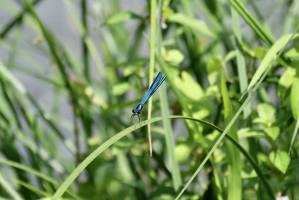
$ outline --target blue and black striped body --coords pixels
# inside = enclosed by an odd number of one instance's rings
[[[166,78],[166,76],[161,72],[159,72],[155,78],[153,82],[150,86],[148,90],[145,94],[142,100],[132,111],[133,115],[131,116],[137,115],[138,115],[138,117],[142,110],[144,105],[149,99],[156,91],[164,81]]]

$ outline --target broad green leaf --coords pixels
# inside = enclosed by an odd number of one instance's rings
[[[270,155],[270,160],[276,168],[282,172],[283,173],[285,173],[286,172],[290,162],[290,158],[287,152],[278,150],[277,152],[271,152]]]
[[[186,144],[178,144],[177,146],[176,144],[175,151],[175,156],[178,162],[183,162],[188,160],[189,157],[190,159],[191,150],[192,150],[190,146]]]
[[[179,50],[175,49],[171,49],[169,50],[165,50],[163,51],[162,49],[162,56],[166,62],[168,62],[174,65],[178,65],[184,60],[184,56]]]
[[[191,99],[192,100],[196,101],[200,100],[203,96],[203,90],[199,84],[194,80],[190,74],[184,71],[183,71],[181,75],[181,80],[179,76],[176,76],[174,79],[174,83],[176,86],[186,97]]]
[[[117,96],[120,95],[121,95],[127,92],[131,87],[132,86],[128,83],[127,82],[123,83],[120,83],[113,86],[112,90],[112,94]]]
[[[171,22],[177,23],[190,28],[196,32],[198,32],[214,38],[215,36],[209,29],[207,25],[202,21],[198,19],[196,19],[192,17],[187,16],[179,13],[180,14],[174,14],[170,16],[167,20]]]
[[[133,18],[137,19],[141,19],[143,18],[131,12],[120,12],[118,13],[117,13],[111,16],[106,20],[106,24],[110,25],[114,25],[128,20]]]
[[[255,137],[264,137],[265,135],[260,131],[250,130],[250,128],[241,128],[243,129],[239,129],[238,132],[238,137],[240,138]]]
[[[285,56],[292,59],[298,59],[299,57],[299,53],[297,49],[296,48],[292,48],[287,52],[286,51]]]
[[[257,106],[258,118],[254,119],[254,122],[259,123],[261,123],[265,125],[266,126],[271,126],[271,124],[273,124],[275,120],[275,109],[270,104],[262,103]]]
[[[266,127],[268,128],[264,128],[266,129],[264,130],[267,135],[274,140],[276,140],[279,135],[280,131],[279,127]]]
[[[267,52],[267,49],[263,47],[257,47],[253,49],[254,55],[256,57],[260,59],[263,59]]]
[[[282,87],[288,88],[292,85],[294,78],[296,74],[296,70],[295,69],[291,67],[287,67],[283,74],[282,75],[279,80],[279,85],[284,86]]]
[[[211,57],[208,61],[207,64],[206,69],[207,67],[207,72],[208,70],[209,74],[213,72],[218,72],[221,68],[222,64],[220,58],[215,57]]]
[[[253,170],[248,173],[244,171],[242,171],[242,179],[254,178],[258,176],[257,175],[255,171]]]

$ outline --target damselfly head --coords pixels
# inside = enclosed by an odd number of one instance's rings
[[[140,104],[139,104],[136,106],[137,107],[132,110],[133,115],[139,115],[141,113],[143,106]]]

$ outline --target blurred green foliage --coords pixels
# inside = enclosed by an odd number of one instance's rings
[[[157,0],[142,1],[106,0],[69,0],[57,1],[66,16],[58,22],[65,26],[71,24],[73,33],[78,37],[69,40],[47,23],[40,10],[49,0],[23,0],[19,1],[1,0],[0,16],[8,16],[8,20],[0,21],[0,199],[160,199],[273,199],[281,197],[299,200],[298,133],[299,125],[299,63],[298,20],[299,0],[280,1],[212,0],[199,1]],[[167,75],[166,83],[159,90],[142,114],[140,123],[130,120],[131,111],[142,97],[155,73],[161,70]],[[148,135],[152,137],[153,153],[149,153]]]

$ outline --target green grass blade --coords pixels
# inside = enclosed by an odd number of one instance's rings
[[[3,189],[7,191],[6,192],[13,198],[11,199],[18,200],[23,200],[23,199],[11,185],[0,173],[0,185],[2,185]]]
[[[242,49],[238,46],[240,45],[235,45],[236,47],[236,55],[238,71],[238,76],[240,88],[240,91],[243,93],[246,89],[248,86],[248,78],[247,74],[246,63],[245,58],[242,53]],[[235,35],[236,40],[237,44],[238,42],[241,46],[242,42],[242,34],[239,19],[236,12],[232,9],[231,8],[232,17],[232,21],[233,31]],[[244,112],[244,116],[245,118],[249,116],[251,112],[250,104],[247,104],[249,105],[245,107]]]
[[[245,106],[249,101],[250,98],[248,96],[246,99],[238,110],[228,124],[224,130],[218,138],[212,147],[208,152],[204,159],[196,170],[191,177],[184,186],[175,199],[177,200],[180,199],[180,198],[189,186],[193,180],[197,177],[198,174],[204,166],[208,160],[212,155],[216,149],[220,144],[224,138],[225,136],[230,130],[237,120],[240,114],[243,110]]]
[[[285,49],[286,45],[298,36],[297,34],[288,34],[283,36],[275,42],[271,48],[270,48],[265,56],[262,61],[257,70],[253,76],[248,86],[247,91],[249,91],[253,89],[254,88],[258,87],[259,84],[263,79],[266,75],[269,70],[270,70],[272,65],[274,61],[278,59],[283,50]]]
[[[170,22],[177,23],[186,27],[188,27],[192,29],[195,33],[201,33],[208,36],[212,38],[215,38],[215,36],[213,32],[209,30],[208,26],[202,21],[198,19],[181,14],[173,14],[175,15],[171,15],[168,19]]]
[[[173,182],[173,184],[175,191],[182,185],[182,178],[179,170],[179,166],[175,156],[175,141],[174,134],[172,129],[170,120],[164,117],[163,121],[165,140],[166,142],[167,154],[169,158],[169,165],[172,176]],[[160,96],[161,108],[162,116],[165,117],[170,115],[170,112],[168,103],[167,94],[165,86],[162,85],[160,89],[159,96]]]
[[[296,122],[295,129],[294,129],[291,141],[289,149],[289,154],[290,154],[294,144],[299,127],[299,97],[298,93],[299,89],[299,78],[296,76],[293,81],[291,90],[290,99],[291,109],[294,119],[296,119]]]
[[[26,92],[26,90],[22,83],[8,70],[7,69],[2,63],[0,59],[0,77],[5,80],[6,80],[17,89],[20,94],[25,94]]]
[[[228,133],[228,131],[233,124],[232,121],[236,120],[237,116],[239,116],[242,110],[246,104],[248,100],[247,98],[232,120],[228,125],[224,131],[223,131],[216,126],[209,122],[202,120],[189,117],[181,116],[170,116],[153,118],[150,120],[143,121],[137,124],[131,126],[121,131],[110,138],[98,147],[83,160],[72,172],[65,180],[56,191],[53,197],[53,200],[59,200],[65,192],[79,175],[80,175],[87,166],[96,159],[99,155],[110,147],[118,141],[124,137],[134,132],[134,131],[143,127],[150,123],[154,123],[160,121],[164,119],[180,119],[191,120],[202,124],[220,132],[222,132],[221,136],[219,137],[204,161],[199,168],[200,169],[205,163],[212,153],[211,152],[215,150],[222,140],[224,136]],[[227,136],[236,146],[250,162],[255,170],[257,170],[257,174],[259,174],[262,181],[271,192],[271,189],[265,178],[263,178],[261,171],[258,166],[246,151],[246,150],[241,147],[233,138],[228,135]],[[192,179],[189,180],[188,185],[186,184],[184,188],[181,192],[177,199],[178,199],[195,177],[197,175],[193,175]],[[201,170],[196,170],[199,172]]]
[[[61,185],[57,190],[53,197],[53,200],[59,200],[60,198],[64,193],[67,189],[86,167],[94,160],[104,151],[110,147],[112,145],[124,137],[130,134],[134,131],[151,123],[157,122],[162,120],[166,118],[171,119],[184,119],[197,121],[215,129],[218,129],[214,125],[210,123],[203,120],[200,120],[188,117],[180,116],[170,116],[166,117],[163,117],[153,118],[150,120],[143,121],[137,124],[131,126],[127,128],[116,134],[101,145],[97,148],[84,159],[72,172]]]
[[[27,9],[23,9],[20,13],[15,16],[16,17],[12,19],[12,20],[8,22],[0,32],[0,39],[4,39],[14,27],[16,27],[23,19],[23,18],[28,11]],[[32,3],[33,6],[37,6],[41,1],[42,3],[42,0],[34,0]]]
[[[288,153],[290,154],[295,142],[296,137],[298,133],[299,127],[299,118],[297,118],[295,127],[293,132],[291,141]]]
[[[55,179],[52,178],[39,172],[39,171],[33,169],[22,164],[20,164],[16,162],[8,160],[2,159],[0,159],[0,164],[9,166],[19,169],[23,171],[25,171],[38,177],[48,182],[53,184],[57,184],[57,180],[56,182]]]
[[[157,0],[151,0],[150,3],[150,54],[149,73],[149,85],[152,83],[154,76],[155,61],[156,49],[156,44],[157,24],[157,10],[158,12],[157,5]],[[148,134],[148,138],[149,150],[150,156],[152,156],[152,144],[151,127],[149,123],[147,127]],[[152,99],[150,98],[148,102],[148,114],[147,116],[148,120],[151,119],[152,103]]]
[[[242,199],[242,181],[241,177],[242,167],[241,169],[242,163],[240,158],[240,154],[234,146],[234,145],[226,141],[227,153],[228,162],[229,166],[228,177],[228,195],[227,199]],[[228,90],[226,85],[226,81],[224,69],[222,69],[221,72],[221,93],[223,101],[224,111],[224,119],[225,123],[229,123],[229,122],[232,117],[234,112],[233,110],[232,103],[229,96]],[[236,140],[238,142],[238,138],[235,125],[233,126],[230,131],[230,136]]]
[[[70,94],[70,97],[73,98],[73,92],[70,81],[69,81],[67,73],[64,65],[61,59],[59,58],[57,48],[56,50],[56,45],[53,38],[44,25],[39,17],[36,13],[32,6],[32,4],[27,1],[29,0],[22,0],[22,1],[28,9],[29,13],[30,13],[36,22],[45,39],[46,40],[53,58],[57,64],[58,68],[60,72],[66,88],[67,88]]]
[[[85,41],[85,39],[88,35],[89,33],[88,14],[88,9],[87,0],[82,0],[81,3],[81,19],[83,30],[84,30],[82,35],[81,38],[81,45],[82,57],[84,69],[84,74],[87,81],[89,82],[91,81],[90,76],[90,71],[89,54],[88,47]]]
[[[23,171],[28,172],[28,173],[36,176],[37,177],[41,178],[41,179],[54,185],[54,186],[58,186],[58,182],[53,178],[42,173],[34,169],[24,165],[10,160],[0,159],[0,164],[9,166]],[[72,192],[68,191],[65,192],[75,199],[80,199],[79,197]]]
[[[94,43],[88,34],[85,33],[85,30],[83,25],[79,22],[78,17],[76,14],[77,13],[76,10],[72,4],[72,2],[68,0],[62,2],[64,3],[70,17],[71,17],[76,29],[80,32],[81,35],[84,35],[83,39],[86,46],[89,52],[91,57],[95,64],[98,72],[99,74],[103,74],[103,72],[102,68],[103,64],[101,58],[100,59],[100,54],[97,49]]]
[[[266,178],[263,174],[262,169],[260,169],[259,165],[255,161],[245,149],[233,138],[232,138],[229,134],[225,136],[239,149],[239,150],[250,163],[251,165],[254,169],[267,191],[267,193],[270,199],[274,200],[276,199],[275,194],[272,189]]]
[[[241,0],[230,0],[231,4],[233,7],[239,14],[244,20],[255,32],[260,38],[260,39],[268,45],[272,45],[273,43],[273,39],[271,35],[265,31],[265,30],[262,26],[250,13],[246,8],[240,1]]]
[[[46,197],[50,196],[50,194],[28,183],[20,180],[17,180],[18,185],[22,186],[27,189],[31,191],[33,193],[37,194],[37,195],[42,197]]]

